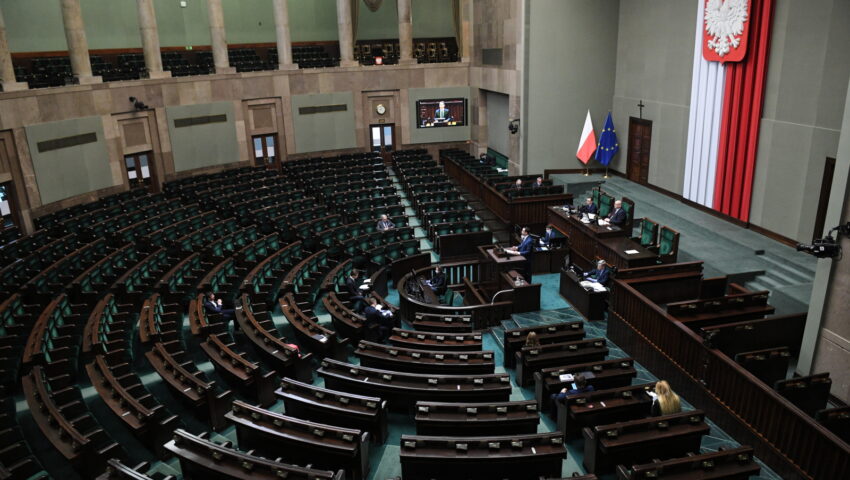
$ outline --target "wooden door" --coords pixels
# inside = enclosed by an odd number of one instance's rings
[[[394,124],[388,124],[376,124],[370,125],[370,143],[372,150],[380,153],[383,159],[385,164],[391,164],[392,157],[392,152],[394,151],[395,137]]]
[[[648,179],[651,140],[652,134],[652,121],[633,117],[630,116],[628,142],[627,176],[630,180],[642,183],[646,183]]]

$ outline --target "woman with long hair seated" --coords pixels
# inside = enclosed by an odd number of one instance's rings
[[[661,380],[656,383],[654,391],[655,390],[656,397],[655,397],[651,407],[651,415],[656,416],[667,415],[681,412],[681,405],[679,396],[671,389],[669,384],[667,381]]]

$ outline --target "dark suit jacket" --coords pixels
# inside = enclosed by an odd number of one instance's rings
[[[606,267],[602,270],[594,269],[593,272],[588,277],[603,285],[607,285],[610,277],[610,268]]]
[[[430,281],[432,289],[437,293],[440,294],[444,293],[446,289],[446,278],[444,273],[432,273],[431,279]]]
[[[587,385],[583,388],[569,389],[566,393],[558,393],[556,397],[558,401],[562,401],[569,395],[573,395],[581,393],[593,392],[594,390],[593,385]]]
[[[390,220],[388,219],[387,221],[379,220],[377,223],[377,229],[381,231],[393,228],[395,228],[395,227],[394,223]]]
[[[523,187],[522,185],[518,185],[514,183],[510,188],[512,190],[519,191],[523,189]]]
[[[351,297],[361,296],[361,292],[359,291],[357,282],[351,277],[347,277],[346,282],[346,288]]]
[[[532,184],[532,188],[540,188],[546,186],[543,184],[538,185],[536,181]]]
[[[370,305],[364,309],[363,314],[365,318],[366,322],[365,322],[367,326],[376,325],[380,325],[380,312],[375,308]]]
[[[609,223],[616,226],[620,227],[624,225],[627,219],[626,211],[621,208],[613,210],[609,216]]]
[[[543,237],[541,238],[543,245],[548,246],[550,246],[552,241],[556,238],[556,233],[553,229],[551,232],[544,233]]]
[[[593,203],[589,204],[591,205],[584,204],[579,207],[578,210],[581,213],[592,214],[596,214],[598,210],[597,206]]]
[[[523,240],[517,248],[518,252],[522,255],[526,257],[526,259],[530,259],[534,251],[534,246],[532,237],[529,235]]]
[[[206,313],[211,314],[222,314],[222,307],[216,303],[206,298],[203,303],[204,309]]]

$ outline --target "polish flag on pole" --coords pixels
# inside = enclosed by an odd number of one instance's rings
[[[587,115],[581,136],[576,155],[579,160],[584,164],[587,164],[597,147],[595,134],[593,128],[590,113],[588,109]]]

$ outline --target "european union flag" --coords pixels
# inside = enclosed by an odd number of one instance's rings
[[[599,139],[598,147],[595,156],[598,161],[603,165],[608,166],[612,159],[617,153],[619,150],[619,146],[617,137],[612,118],[611,113],[609,112]]]

